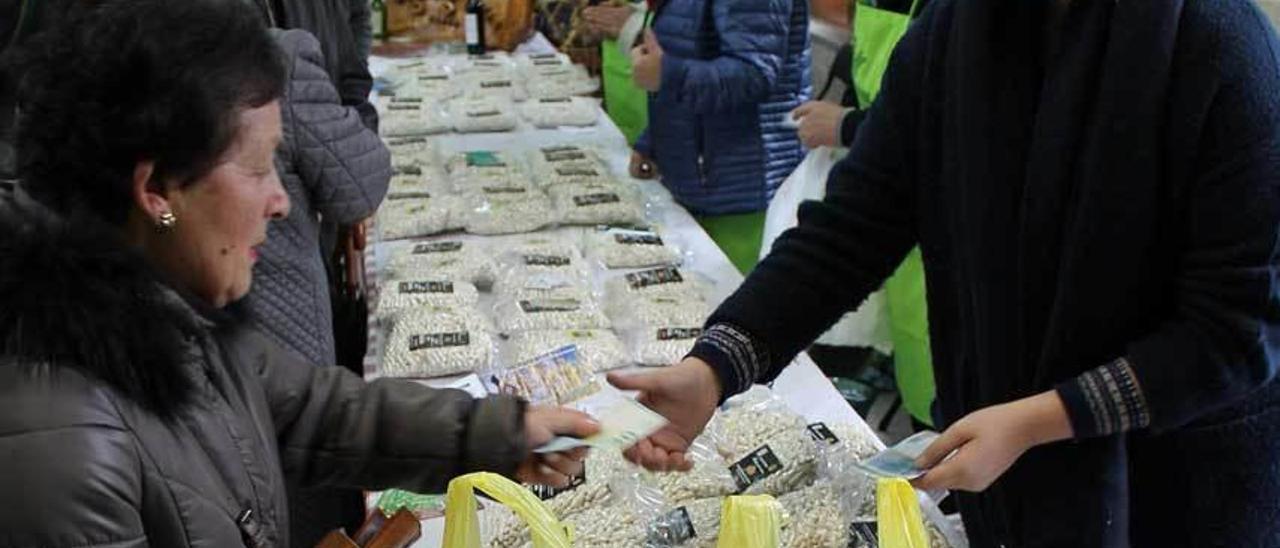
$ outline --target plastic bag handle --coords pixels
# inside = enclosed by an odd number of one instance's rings
[[[726,498],[722,506],[721,527],[716,548],[776,548],[780,546],[781,514],[780,504],[770,495],[757,495],[755,496],[733,496]]]
[[[444,548],[480,548],[481,542],[474,489],[478,489],[495,500],[513,510],[531,529],[533,548],[570,548],[572,543],[572,532],[557,519],[535,495],[522,486],[498,474],[487,472],[481,472],[464,475],[453,479],[448,486],[445,503],[445,517]]]
[[[924,527],[918,499],[914,490],[906,480],[901,478],[880,478],[877,484],[877,513],[879,544],[880,548],[929,548],[929,541]]]

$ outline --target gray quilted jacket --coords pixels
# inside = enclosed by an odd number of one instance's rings
[[[315,367],[278,348],[229,312],[210,310],[164,286],[145,260],[118,240],[115,230],[85,217],[63,221],[10,206],[8,198],[0,203],[0,310],[0,491],[7,499],[0,511],[0,547],[85,548],[166,548],[289,547],[289,530],[285,478],[306,487],[321,485],[371,489],[394,487],[440,493],[454,476],[479,469],[512,475],[523,453],[522,402],[504,397],[475,400],[463,391],[431,389],[409,381],[386,379],[366,383],[341,367]]]
[[[254,275],[253,288],[245,303],[256,325],[273,340],[315,365],[333,365],[336,360],[328,283],[319,240],[321,220],[341,224],[353,223],[373,215],[385,195],[391,172],[389,153],[376,134],[365,127],[355,109],[341,105],[337,94],[325,71],[319,45],[314,37],[300,29],[274,32],[288,62],[289,84],[282,102],[283,139],[276,155],[277,168],[293,206],[285,221],[271,223]]]

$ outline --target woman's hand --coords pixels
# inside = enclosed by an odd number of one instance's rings
[[[626,5],[618,6],[600,5],[586,7],[582,13],[583,18],[589,31],[609,39],[617,39],[627,21],[636,11],[631,7]]]
[[[658,92],[661,87],[661,76],[664,51],[658,41],[652,29],[645,29],[643,42],[631,50],[633,81],[639,87],[650,92]]]
[[[564,435],[582,438],[598,433],[600,425],[587,414],[571,409],[547,406],[530,406],[525,413],[524,422],[525,426],[526,454],[525,460],[517,467],[516,478],[525,483],[563,487],[568,485],[571,479],[581,473],[587,452],[586,448],[579,448],[563,453],[536,454],[531,451],[549,442],[556,436]]]
[[[913,482],[915,487],[926,490],[944,489],[980,492],[989,487],[1027,450],[1038,445],[1071,438],[1072,431],[1065,407],[1056,392],[1048,391],[1035,396],[982,409],[970,414],[951,426],[921,454],[916,464],[930,472]]]
[[[797,133],[804,146],[811,149],[823,146],[840,146],[840,135],[845,109],[837,104],[821,101],[810,101],[801,105],[789,114],[798,121]]]

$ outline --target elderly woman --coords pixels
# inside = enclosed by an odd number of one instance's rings
[[[285,476],[304,484],[439,491],[457,474],[486,469],[533,482],[561,483],[580,470],[580,454],[534,458],[528,450],[561,433],[584,436],[597,428],[585,415],[558,409],[527,407],[519,400],[500,397],[474,400],[466,393],[389,380],[366,383],[342,369],[304,364],[245,327],[227,307],[247,293],[268,222],[286,215],[290,205],[273,166],[273,150],[281,138],[280,105],[285,76],[280,55],[256,16],[237,2],[138,0],[71,10],[56,28],[29,44],[19,70],[21,196],[0,206],[0,450],[0,493],[23,495],[0,513],[0,544],[24,546],[289,546]]]

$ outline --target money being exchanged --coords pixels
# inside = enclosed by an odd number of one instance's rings
[[[616,404],[606,409],[596,417],[602,427],[596,435],[585,438],[558,436],[542,446],[534,449],[534,453],[549,453],[566,451],[579,447],[591,447],[596,449],[621,450],[627,448],[660,429],[668,423],[665,418],[637,402],[628,398],[623,398]]]
[[[874,477],[916,479],[923,476],[928,470],[917,467],[915,461],[939,436],[937,432],[925,431],[913,435],[869,458],[857,463],[856,466]]]

